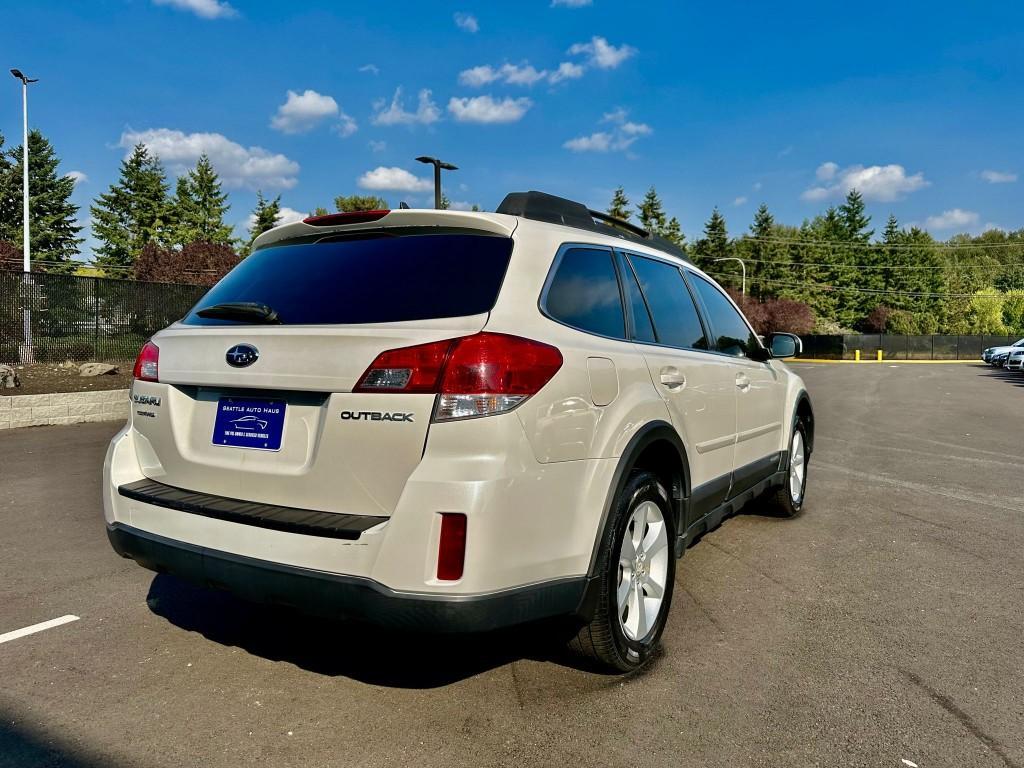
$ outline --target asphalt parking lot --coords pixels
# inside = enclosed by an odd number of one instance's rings
[[[534,630],[451,640],[369,632],[248,604],[146,571],[112,553],[104,534],[99,495],[104,446],[119,426],[111,423],[18,430],[4,434],[0,462],[0,634],[70,613],[80,620],[0,644],[0,766],[430,766],[569,765],[810,766],[1024,766],[1024,494],[1017,482],[1024,467],[1024,377],[973,365],[807,365],[797,365],[814,398],[819,428],[804,516],[792,521],[740,514],[704,538],[682,559],[663,654],[643,673],[627,679],[593,673],[545,644]]]

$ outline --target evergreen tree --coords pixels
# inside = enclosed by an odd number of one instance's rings
[[[3,133],[0,133],[0,242],[13,242],[21,222],[21,180],[14,177],[14,169],[7,156],[7,152],[3,149],[4,141]]]
[[[151,154],[142,143],[136,145],[128,158],[122,161],[119,181],[111,186],[108,192],[99,196],[91,208],[94,235],[102,244],[96,249],[98,265],[131,266],[149,241],[163,245],[169,237],[170,207],[166,174],[157,157]]]
[[[388,209],[388,203],[384,198],[372,195],[351,195],[349,196],[339,196],[335,198],[334,202],[337,211],[342,213],[351,212]],[[448,199],[443,196],[442,203]]]
[[[750,260],[747,267],[751,294],[761,299],[778,295],[791,274],[785,265],[780,263],[786,260],[787,256],[785,245],[773,242],[777,238],[775,221],[766,204],[762,203],[757,210],[750,228],[750,236],[745,241],[745,255]]]
[[[660,234],[668,240],[685,250],[686,248],[686,239],[681,229],[680,223],[677,218],[673,216]]]
[[[202,154],[195,168],[178,179],[173,205],[174,239],[175,244],[183,246],[193,242],[202,242],[229,245],[233,242],[232,228],[224,223],[224,217],[230,207],[226,202],[228,196],[221,191],[221,183],[207,156]]]
[[[624,192],[624,188],[620,186],[615,191],[611,202],[607,210],[608,215],[627,222],[631,217],[631,213],[629,209],[630,202]]]
[[[713,263],[715,272],[735,272],[738,278],[741,272],[740,267],[733,262],[725,264],[715,264],[713,259],[724,258],[732,256],[725,219],[716,206],[704,227],[704,236],[696,242],[694,249],[695,254],[703,265],[711,270]]]
[[[46,271],[71,272],[76,265],[70,263],[83,239],[77,236],[82,227],[75,222],[79,207],[70,201],[74,188],[74,180],[58,174],[57,168],[60,162],[50,142],[37,130],[30,130],[29,137],[30,245],[32,261],[51,262],[39,266]],[[19,146],[9,151],[10,164],[14,178],[20,180],[23,173],[23,148]],[[12,239],[17,245],[23,241],[23,216],[18,213]]]
[[[654,187],[652,185],[637,208],[640,223],[643,228],[654,234],[661,234],[666,228],[666,218],[661,201]]]
[[[310,216],[323,216],[330,215],[328,209],[322,206],[318,206],[311,212]]]
[[[844,202],[837,211],[844,231],[844,240],[852,242],[868,243],[875,231],[867,229],[871,220],[865,211],[865,206],[862,195],[856,189],[850,189]]]
[[[253,211],[253,222],[249,229],[249,240],[242,250],[241,255],[244,257],[250,255],[253,242],[259,235],[271,229],[277,225],[277,221],[281,214],[280,195],[269,201],[258,190],[256,206]]]
[[[440,210],[449,210],[451,207],[451,202],[445,193],[442,192],[440,203]]]

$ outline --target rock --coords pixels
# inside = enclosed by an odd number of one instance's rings
[[[79,365],[69,360],[62,363],[57,366],[58,369],[69,370],[78,369]]]
[[[118,366],[100,363],[86,363],[79,366],[79,375],[82,377],[90,377],[102,375],[112,375],[118,373],[119,369]]]
[[[5,365],[0,365],[0,388],[13,389],[21,386],[20,378],[14,369]]]

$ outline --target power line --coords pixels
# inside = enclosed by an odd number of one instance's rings
[[[958,298],[1003,300],[1004,296],[978,296],[973,293],[952,293],[900,291],[885,289],[874,289],[837,286],[822,283],[782,281],[769,279],[761,279],[755,278],[750,283],[767,283],[792,287],[806,288],[831,292],[843,292],[876,295],[892,295],[923,298]],[[733,273],[709,272],[707,273],[717,277],[735,277]]]
[[[891,249],[918,249],[931,248],[943,250],[1016,248],[1024,248],[1024,241],[1018,241],[1002,243],[951,243],[938,241],[918,243],[865,243],[853,241],[823,240],[807,240],[796,238],[763,237],[743,235],[732,242],[761,242],[796,245],[870,249],[874,248]]]
[[[765,259],[757,259],[743,258],[742,260],[748,263],[765,264],[785,266],[819,267],[834,268],[893,270],[942,270],[983,269],[992,270],[1011,269],[1024,267],[1024,263],[1017,265],[1008,265],[999,263],[993,264],[954,265],[950,264],[944,265],[879,265],[857,264],[780,261]]]

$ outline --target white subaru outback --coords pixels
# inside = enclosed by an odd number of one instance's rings
[[[670,243],[562,198],[534,192],[510,194],[495,214],[406,209],[320,216],[273,229],[257,238],[253,253],[205,295],[186,317],[146,342],[135,364],[131,419],[110,445],[104,468],[106,529],[115,550],[144,566],[260,601],[286,604],[312,613],[432,631],[474,632],[551,617],[572,616],[580,627],[574,647],[614,670],[634,670],[649,658],[665,628],[678,558],[699,536],[751,501],[789,517],[801,512],[814,433],[814,416],[802,380],[775,359],[798,353],[799,339],[780,333],[762,342],[727,295]]]

